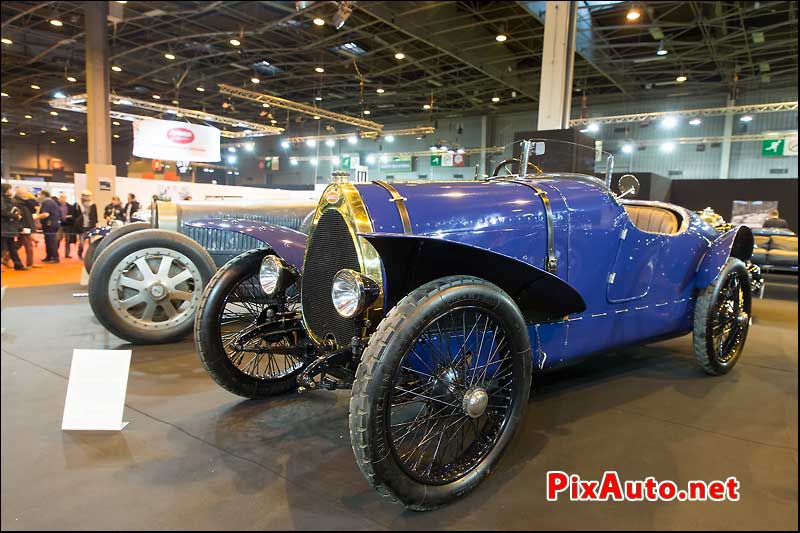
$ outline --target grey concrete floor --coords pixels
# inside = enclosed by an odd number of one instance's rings
[[[798,325],[796,281],[770,283],[766,299],[754,301],[755,321],[742,359],[731,375],[707,378],[692,361],[690,336],[598,357],[586,363],[539,379],[524,425],[496,472],[470,496],[442,510],[423,514],[408,512],[378,496],[364,481],[353,460],[347,429],[347,393],[314,392],[266,401],[244,401],[218,388],[202,370],[191,341],[156,347],[134,347],[125,418],[130,424],[123,432],[61,432],[60,426],[72,348],[129,348],[95,322],[85,298],[73,298],[78,285],[12,289],[6,294],[2,314],[2,529],[356,529],[628,529],[798,529]],[[623,479],[714,480],[736,475],[741,483],[741,501],[721,503],[548,503],[545,498],[545,473],[552,468],[578,474],[585,479],[598,479],[604,470],[618,470]]]

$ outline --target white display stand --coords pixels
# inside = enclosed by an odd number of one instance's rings
[[[94,350],[74,349],[62,422],[62,430],[93,430],[120,431],[128,424],[122,420],[132,350]]]

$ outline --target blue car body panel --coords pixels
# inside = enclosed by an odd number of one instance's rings
[[[204,218],[199,220],[187,221],[183,224],[191,227],[220,230],[244,234],[260,240],[274,250],[276,254],[298,269],[302,269],[305,252],[306,234],[280,226],[247,219]]]
[[[527,182],[546,194],[551,209],[554,252],[558,264],[552,274],[579,295],[585,305],[583,310],[529,327],[535,365],[548,368],[594,353],[654,339],[681,335],[691,331],[694,305],[699,288],[709,285],[734,249],[735,235],[718,236],[715,230],[693,213],[671,204],[657,204],[675,213],[681,224],[677,234],[647,233],[634,226],[623,205],[648,202],[620,202],[599,184],[563,178],[545,178]],[[410,183],[391,184],[404,199],[411,225],[411,234],[404,234],[398,208],[387,189],[375,183],[356,184],[372,221],[374,233],[361,235],[375,246],[384,261],[384,273],[392,269],[384,257],[392,254],[377,241],[412,239],[441,240],[465,245],[523,262],[540,271],[545,267],[548,249],[547,215],[542,196],[521,180],[493,181]],[[425,262],[425,251],[416,263],[402,265],[412,270]],[[492,269],[486,269],[485,277],[491,281]],[[393,292],[387,285],[385,293]]]
[[[734,255],[745,261],[752,256],[753,244],[752,232],[747,227],[741,226],[728,231],[713,242],[707,251],[698,269],[696,281],[698,289],[710,285],[717,276],[731,255]],[[735,245],[740,250],[733,251]]]

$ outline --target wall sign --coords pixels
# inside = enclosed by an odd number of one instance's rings
[[[797,145],[798,141],[798,136],[791,136],[789,137],[762,140],[761,151],[761,155],[765,157],[784,156],[798,156],[798,149]]]
[[[220,132],[217,128],[175,121],[152,119],[133,121],[134,140],[133,155],[144,158],[167,160],[174,160],[198,162],[216,162],[221,160],[220,153]]]

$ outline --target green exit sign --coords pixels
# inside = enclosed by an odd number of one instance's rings
[[[761,155],[764,156],[780,156],[784,155],[785,139],[768,139],[766,140],[762,140]]]

